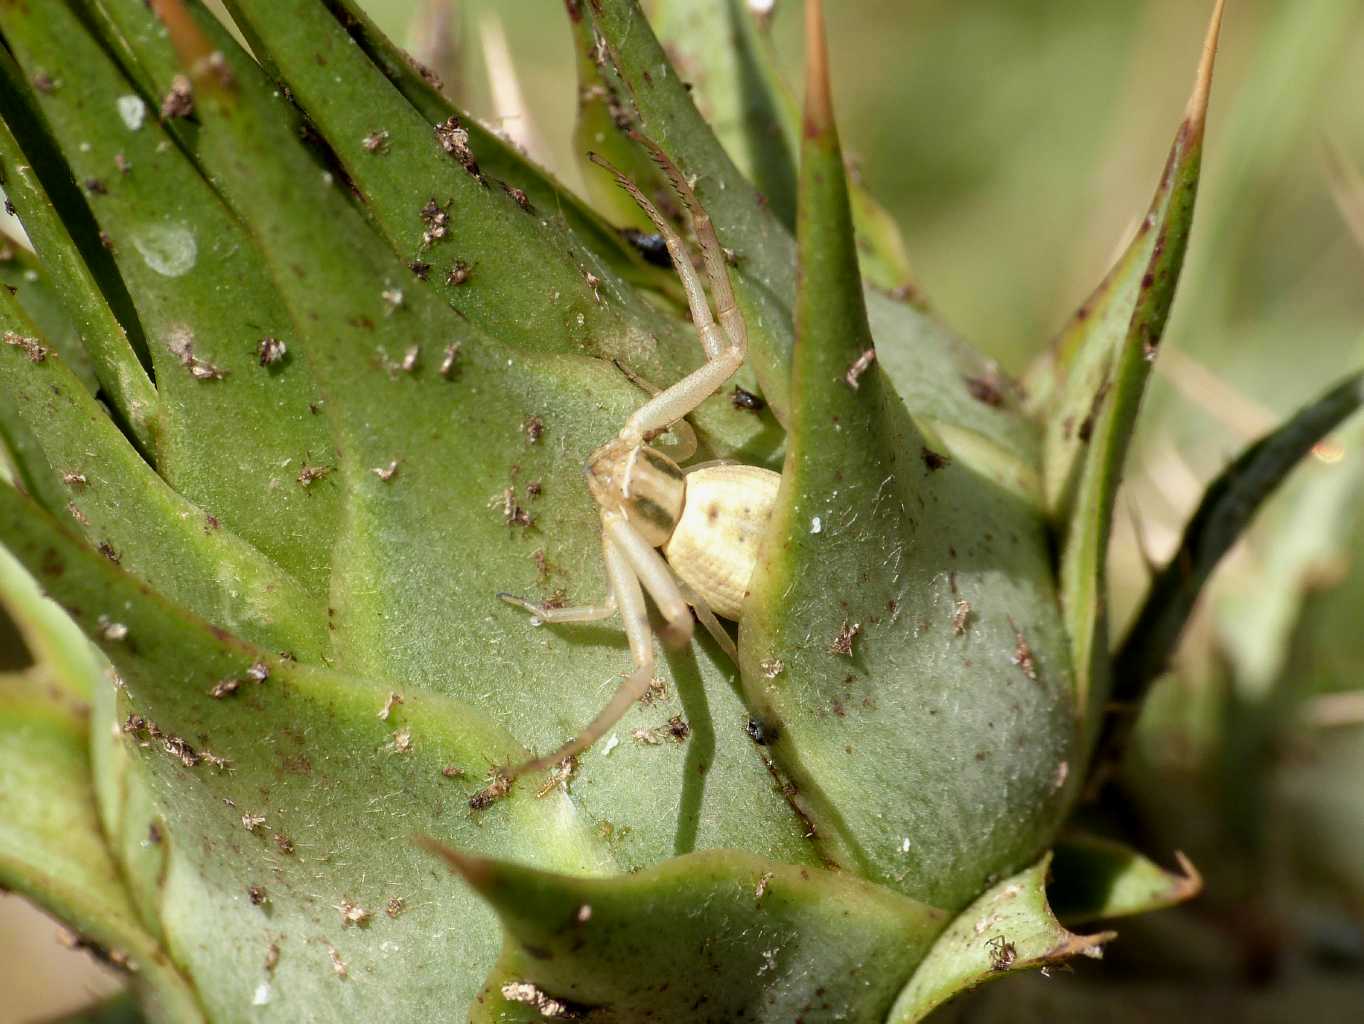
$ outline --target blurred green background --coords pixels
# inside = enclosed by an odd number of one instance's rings
[[[845,143],[873,192],[901,224],[920,288],[944,320],[1011,371],[1020,374],[1102,275],[1149,201],[1188,94],[1211,2],[1184,0],[826,0],[837,103]],[[1350,972],[1361,970],[1358,926],[1364,915],[1364,714],[1348,705],[1326,735],[1281,728],[1305,702],[1333,692],[1359,698],[1364,590],[1351,557],[1361,546],[1359,427],[1296,478],[1251,539],[1234,553],[1142,735],[1143,782],[1129,787],[1137,821],[1157,858],[1185,846],[1210,880],[1204,909],[1127,930],[1111,956],[1136,972],[1161,944],[1192,976],[1235,987],[1252,969],[1264,941],[1315,949],[1324,941]],[[1364,359],[1364,191],[1331,162],[1364,167],[1364,0],[1231,0],[1213,95],[1202,190],[1186,272],[1132,461],[1115,543],[1114,619],[1121,621],[1145,582],[1137,539],[1158,559],[1169,554],[1203,484],[1252,436]],[[572,51],[561,0],[370,0],[384,29],[441,70],[456,98],[477,115],[501,127],[575,186],[581,182],[571,144],[576,98]],[[99,981],[27,966],[53,956],[50,926],[22,932],[0,921],[0,935],[27,937],[3,949],[13,993],[0,1018],[26,1020],[81,1003]],[[800,82],[800,3],[778,0],[771,31],[790,84]],[[1323,914],[1304,917],[1301,894],[1314,886]],[[1205,1019],[1240,1019],[1203,1008]]]

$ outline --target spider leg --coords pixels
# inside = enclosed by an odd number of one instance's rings
[[[628,561],[637,579],[653,600],[667,624],[663,639],[672,646],[680,646],[690,641],[693,625],[689,604],[681,589],[675,576],[657,549],[653,548],[622,515],[603,516],[603,522],[612,542]]]
[[[553,607],[534,603],[508,593],[497,593],[498,598],[531,614],[534,624],[556,624],[593,622],[609,618],[616,613],[617,605],[614,594],[609,594],[600,605]]]
[[[685,599],[692,607],[703,626],[724,652],[737,666],[738,663],[738,652],[733,640],[703,598],[683,581],[679,579],[677,582]]]
[[[703,258],[724,319],[717,324],[709,306],[703,282],[691,262],[682,239],[637,185],[595,153],[589,158],[615,175],[617,183],[634,198],[662,235],[687,297],[692,319],[708,361],[686,377],[649,400],[628,419],[619,436],[636,444],[690,413],[740,368],[746,356],[747,334],[737,310],[721,250],[709,221],[681,176],[661,152],[655,150],[655,159],[678,180],[673,185],[686,190],[683,198],[691,197],[692,216],[703,251]]]
[[[589,748],[617,723],[635,702],[647,692],[654,675],[653,635],[649,624],[643,589],[630,561],[606,528],[607,518],[604,514],[603,520],[606,567],[612,595],[620,610],[635,665],[634,669],[621,683],[606,706],[579,734],[552,753],[532,760],[510,769],[507,775],[512,778],[528,773],[547,769]]]
[[[715,303],[715,315],[734,346],[745,349],[747,345],[746,325],[736,303],[723,247],[719,243],[711,218],[699,202],[689,182],[658,144],[638,131],[631,131],[632,138],[647,148],[655,162],[663,171],[691,216],[693,232],[702,251],[703,263]]]

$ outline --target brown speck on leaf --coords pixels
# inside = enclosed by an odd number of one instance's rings
[[[349,899],[344,899],[336,908],[340,913],[343,927],[356,926],[362,926],[368,923],[371,915],[368,911]]]
[[[1089,410],[1076,431],[1077,436],[1081,442],[1087,443],[1091,440],[1095,424],[1105,398],[1111,387],[1111,381],[1106,379],[1095,393]]]
[[[117,564],[121,564],[121,554],[115,549],[107,541],[103,541],[98,545],[97,550],[112,563]]]
[[[468,804],[471,810],[478,811],[484,810],[507,795],[511,788],[513,780],[506,772],[500,769],[495,769],[490,773],[487,785],[469,798]]]
[[[1010,624],[1015,633],[1016,643],[1014,652],[1011,658],[1011,663],[1019,667],[1030,680],[1037,681],[1039,677],[1033,652],[1024,635],[1011,618]]]
[[[13,331],[4,331],[3,340],[5,344],[21,350],[30,361],[36,364],[44,361],[50,351],[35,338],[19,334]]]
[[[755,901],[760,903],[767,891],[770,882],[773,877],[773,872],[764,872],[760,877],[755,890]]]
[[[450,343],[444,350],[438,373],[441,377],[447,380],[452,379],[456,372],[461,347],[459,343]]]
[[[120,174],[127,174],[131,169],[131,164],[123,152],[117,152],[114,157],[114,163],[116,168]]]
[[[665,725],[651,729],[641,728],[634,730],[631,734],[632,739],[639,743],[647,745],[660,745],[670,739],[678,743],[683,743],[690,736],[691,728],[681,715],[674,715]]]
[[[464,778],[465,772],[463,768],[452,764],[442,767],[442,775],[446,778],[451,779]]]
[[[216,755],[208,751],[203,751],[201,755],[202,759],[219,771],[224,771],[229,770],[229,763],[226,758]]]
[[[434,242],[446,236],[449,226],[448,203],[442,207],[433,196],[425,203],[420,212],[420,216],[424,226],[422,241],[423,248],[430,246]]]
[[[965,377],[964,381],[968,392],[972,398],[992,407],[1000,407],[1004,401],[1004,397],[998,382],[990,377]]]
[[[123,972],[128,972],[130,968],[129,956],[126,952],[103,945],[88,936],[83,935],[62,926],[57,932],[57,940],[69,949],[86,952],[99,962]]]
[[[947,577],[948,586],[952,587],[952,633],[960,637],[971,623],[971,603],[962,596],[962,592],[956,588],[956,570],[952,570]]]
[[[313,483],[326,477],[331,471],[331,467],[325,466],[311,466],[305,463],[296,477],[297,482],[305,488],[310,487]]]
[[[403,754],[410,753],[413,748],[413,741],[410,728],[404,728],[394,732],[391,743],[392,748],[395,753]]]
[[[181,329],[174,332],[168,344],[168,348],[195,379],[202,381],[222,380],[227,375],[226,371],[194,355],[192,337],[188,331]]]
[[[245,673],[246,678],[258,684],[264,683],[270,677],[270,671],[268,665],[261,661],[257,661],[250,666]]]
[[[272,974],[278,964],[280,955],[280,948],[276,942],[271,942],[267,947],[266,954],[264,960],[264,969],[268,972]]]
[[[973,613],[971,604],[965,598],[958,598],[954,605],[952,624],[954,635],[960,636],[966,631]]]
[[[767,404],[763,398],[736,385],[733,390],[730,397],[731,403],[735,408],[756,413],[761,412]]]
[[[565,787],[578,767],[578,760],[576,756],[571,756],[561,761],[553,767],[546,781],[536,793],[537,798],[543,798],[553,791],[561,786]]]
[[[86,476],[82,473],[69,471],[62,474],[63,483],[75,490],[80,491],[84,490],[88,483]]]
[[[120,642],[127,638],[129,631],[127,626],[123,623],[111,620],[107,615],[100,615],[97,622],[100,636],[107,641]]]
[[[176,74],[172,81],[170,89],[163,99],[160,109],[160,115],[163,120],[187,117],[193,113],[194,105],[191,80],[185,74]]]
[[[241,815],[241,822],[244,828],[249,832],[254,833],[263,826],[266,820],[265,816],[249,813]]]
[[[390,133],[386,130],[377,130],[366,135],[362,140],[361,145],[365,152],[371,154],[381,154],[387,152]]]
[[[502,187],[511,197],[524,212],[533,212],[533,207],[527,195],[522,189],[511,186],[503,182]]]
[[[339,952],[335,947],[328,944],[327,946],[330,962],[334,973],[338,978],[343,979],[347,978],[348,974],[348,966],[342,958]]]
[[[848,657],[852,657],[854,641],[863,629],[860,623],[850,623],[845,619],[843,624],[831,642],[828,650],[830,654]]]
[[[101,179],[93,177],[84,179],[83,184],[84,188],[90,193],[94,195],[106,195],[108,191],[107,187]]]
[[[482,184],[486,184],[476,159],[469,146],[469,133],[462,125],[458,117],[451,114],[446,120],[435,125],[433,129],[436,138],[443,150],[449,154],[472,176]]]
[[[544,424],[542,419],[537,415],[533,415],[525,421],[524,427],[527,443],[532,444],[538,444],[544,435]]]
[[[399,460],[395,459],[389,462],[386,466],[373,468],[372,467],[371,472],[384,482],[389,482],[396,476],[399,466]]]
[[[221,699],[236,693],[240,685],[241,680],[235,677],[229,677],[218,681],[209,692],[211,697],[215,699]]]
[[[420,280],[427,281],[431,268],[431,264],[419,259],[415,259],[408,262],[407,266],[412,273]]]
[[[527,496],[531,499],[536,499],[541,496],[543,489],[541,481],[536,480],[528,483],[526,489]]]
[[[210,533],[221,528],[221,524],[219,519],[211,513],[205,513],[205,532]]]
[[[268,893],[264,887],[256,884],[248,885],[247,892],[250,900],[253,905],[258,906],[263,905],[268,899]]]
[[[80,508],[76,505],[74,501],[68,501],[66,508],[68,513],[79,523],[83,526],[90,526],[90,521]]]
[[[990,959],[991,969],[996,972],[1006,971],[1014,964],[1017,955],[1015,945],[1011,942],[1007,941],[1003,935],[995,935],[986,944]]]
[[[201,757],[187,741],[177,735],[163,738],[163,747],[166,752],[177,759],[186,767],[191,768],[196,766],[201,761]]]
[[[666,681],[658,678],[654,678],[639,699],[639,703],[645,706],[651,706],[662,701],[666,701],[670,695],[669,687]]]
[[[390,692],[387,697],[382,707],[377,713],[377,717],[382,721],[388,721],[394,707],[404,703],[403,697],[397,692]]]
[[[266,335],[261,338],[257,345],[256,352],[259,365],[265,367],[277,364],[284,358],[287,352],[287,347],[286,343],[272,336]]]
[[[759,666],[765,677],[769,679],[774,679],[784,671],[784,663],[782,659],[774,656],[765,659],[761,661]]]
[[[404,900],[400,897],[395,896],[388,899],[385,905],[385,913],[390,919],[395,919],[401,915],[405,908]]]
[[[42,70],[37,70],[32,76],[31,80],[34,88],[39,92],[43,94],[50,94],[54,92],[56,86],[52,77],[46,72]]]
[[[856,391],[860,388],[860,380],[876,358],[876,352],[874,348],[868,348],[853,362],[846,372],[844,378],[849,387]]]
[[[931,471],[937,471],[942,469],[951,464],[952,459],[948,456],[934,451],[926,447],[921,447],[921,456],[926,467]]]
[[[514,487],[508,486],[504,491],[502,499],[504,522],[510,527],[516,527],[527,528],[533,525],[534,519],[517,501]]]
[[[575,1015],[567,1004],[553,998],[528,981],[517,981],[503,984],[500,990],[502,997],[508,1001],[530,1006],[543,1018],[566,1018]]]
[[[591,272],[584,272],[584,278],[590,289],[592,290],[595,302],[600,306],[603,302],[600,292],[601,279]]]
[[[446,283],[455,286],[459,286],[465,284],[471,277],[472,269],[469,264],[462,260],[456,260],[452,266],[446,277]]]
[[[291,855],[294,853],[294,845],[291,839],[281,833],[274,833],[272,837],[277,847],[282,854]]]

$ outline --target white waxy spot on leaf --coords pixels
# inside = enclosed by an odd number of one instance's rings
[[[197,244],[193,234],[185,225],[174,223],[162,223],[148,226],[133,234],[132,243],[145,262],[152,270],[164,276],[172,278],[182,276],[194,267],[197,256]]]
[[[132,131],[137,131],[142,127],[146,114],[146,104],[141,98],[135,95],[129,94],[118,97],[116,101],[117,110],[125,126]]]
[[[815,516],[811,518],[810,531],[811,534],[821,534],[823,526],[821,516]]]

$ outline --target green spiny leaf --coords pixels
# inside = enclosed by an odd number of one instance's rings
[[[41,597],[31,576],[6,552],[0,549],[0,606],[20,624],[36,663],[23,674],[0,675],[0,792],[5,793],[5,814],[0,817],[0,885],[21,894],[64,921],[122,969],[130,971],[132,981],[157,1020],[192,1022],[203,1018],[193,988],[168,959],[155,938],[143,928],[125,890],[118,865],[111,859],[97,815],[88,747],[88,706],[83,702],[95,686],[107,686],[84,641],[58,610]]]
[[[8,201],[14,205],[57,290],[67,314],[77,325],[98,377],[113,404],[144,450],[153,448],[160,403],[135,349],[109,302],[126,309],[126,293],[118,295],[119,283],[108,254],[95,244],[71,235],[89,223],[88,212],[80,209],[81,200],[67,179],[64,164],[51,149],[41,123],[23,98],[25,91],[12,57],[6,52],[0,56],[0,122],[0,179]],[[56,200],[49,198],[48,187],[57,188]]]
[[[551,791],[542,799],[525,783],[500,793],[483,788],[488,767],[522,759],[526,751],[469,706],[385,679],[362,680],[296,664],[186,617],[141,583],[64,533],[43,513],[8,487],[0,489],[0,516],[6,544],[79,622],[91,622],[104,607],[118,607],[126,633],[100,641],[123,680],[124,730],[138,748],[130,766],[135,800],[123,809],[116,842],[126,844],[154,827],[162,867],[142,906],[154,910],[174,959],[192,978],[211,1020],[231,1016],[266,992],[261,1012],[267,1019],[292,1020],[307,1012],[345,1016],[396,984],[457,1006],[469,1001],[492,962],[491,928],[473,895],[450,894],[407,840],[417,830],[473,849],[573,872],[600,871],[611,864],[585,822],[574,822],[565,795]],[[421,944],[421,958],[391,958],[383,943]],[[348,966],[348,985],[333,972],[331,950]],[[272,942],[280,949],[277,969],[262,967]],[[239,953],[224,962],[220,945],[225,935]],[[466,809],[481,792],[490,806],[485,813]],[[449,966],[434,978],[425,966],[433,957]]]
[[[1107,692],[1107,622],[1104,607],[1105,570],[1113,504],[1142,395],[1167,320],[1187,244],[1197,189],[1207,108],[1223,3],[1217,0],[1193,91],[1152,206],[1131,245],[1057,340],[1046,363],[1029,384],[1034,409],[1045,409],[1046,447],[1044,460],[1047,508],[1061,534],[1061,589],[1063,609],[1071,640],[1079,701],[1090,734]]]
[[[0,344],[0,376],[13,414],[21,418],[40,445],[51,476],[67,493],[66,511],[108,558],[121,562],[200,614],[275,646],[297,649],[305,658],[320,649],[320,607],[289,576],[236,535],[216,524],[211,515],[174,492],[144,463],[94,399],[54,352],[35,362],[27,348]],[[12,299],[0,293],[0,326],[37,346]],[[118,620],[117,608],[104,609],[111,621]]]
[[[454,106],[436,85],[431,72],[422,67],[384,35],[355,0],[328,0],[328,5],[371,60],[431,126],[447,120],[451,115],[458,116],[470,134],[470,147],[478,156],[481,169],[493,178],[517,183],[537,210],[550,211],[562,219],[566,228],[624,279],[643,286],[667,289],[671,284],[669,277],[658,268],[649,266],[610,224],[547,170],[539,166],[496,133]]]
[[[113,249],[119,272],[128,287],[155,366],[161,421],[154,457],[158,472],[171,486],[278,563],[305,588],[319,594],[330,552],[328,518],[336,514],[334,495],[297,486],[290,466],[327,449],[325,422],[309,411],[309,402],[321,398],[295,386],[287,348],[294,334],[285,309],[263,269],[254,243],[155,117],[159,100],[143,96],[122,74],[70,10],[59,4],[41,10],[11,6],[0,13],[0,26],[26,70],[66,62],[58,84],[38,96],[43,112]],[[260,346],[266,336],[284,342],[283,360],[264,366]]]
[[[1115,936],[1111,931],[1083,937],[1067,931],[1053,915],[1047,902],[1045,886],[1050,854],[1026,870],[993,886],[964,910],[940,936],[896,1001],[887,1018],[888,1024],[916,1024],[953,997],[988,980],[1016,972],[1059,964],[1078,955],[1101,956],[1101,945]]]
[[[1177,874],[1164,869],[1122,844],[1095,836],[1077,835],[1063,836],[1053,851],[1047,897],[1058,919],[1069,925],[1134,915],[1175,906],[1195,898],[1202,890],[1202,879],[1191,862],[1181,854],[1176,854],[1181,873]]]
[[[506,937],[503,954],[470,1019],[481,1024],[525,1017],[526,1008],[545,1010],[547,1000],[609,1013],[613,1019],[784,1022],[801,1018],[880,1022],[900,983],[942,929],[946,914],[850,876],[776,863],[731,850],[691,854],[632,875],[606,879],[571,878],[475,857],[435,843],[428,845],[498,911]]]
[[[940,441],[915,425],[880,370],[867,326],[839,150],[832,121],[817,21],[811,28],[810,84],[801,185],[799,334],[792,387],[793,405],[783,482],[742,622],[740,644],[746,694],[770,735],[772,758],[793,780],[822,850],[839,864],[937,905],[958,908],[978,892],[982,878],[1027,862],[1045,846],[1067,796],[1065,783],[1074,757],[1070,672],[1052,602],[1041,520],[1034,509],[943,452]]]

